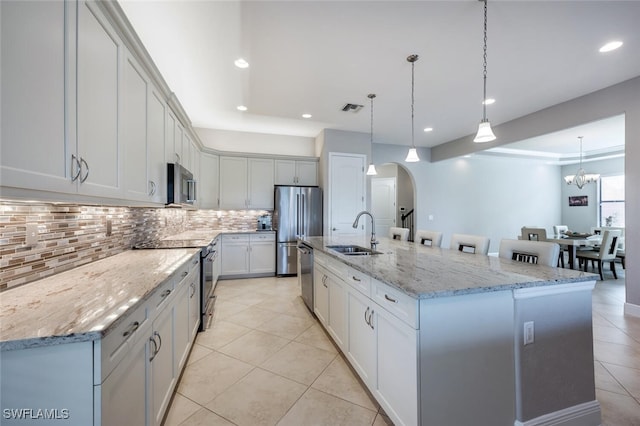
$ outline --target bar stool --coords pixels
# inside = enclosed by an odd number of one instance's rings
[[[419,244],[431,247],[440,247],[442,240],[442,232],[433,231],[427,230],[417,230],[415,236],[415,242]]]
[[[465,253],[480,254],[487,255],[490,241],[488,237],[464,234],[453,234],[451,238],[450,249],[457,250]]]

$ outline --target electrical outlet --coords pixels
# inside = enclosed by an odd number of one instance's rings
[[[524,345],[526,345],[534,343],[534,323],[533,321],[529,321],[524,323]]]
[[[27,223],[26,226],[26,238],[25,245],[29,246],[33,246],[37,245],[38,241],[38,225],[34,223]]]

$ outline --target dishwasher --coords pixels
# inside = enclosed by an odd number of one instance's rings
[[[302,298],[309,310],[313,313],[314,309],[314,302],[313,298],[314,294],[313,281],[313,249],[309,246],[299,241],[297,246],[298,254],[297,264],[298,270],[298,281],[300,288]]]

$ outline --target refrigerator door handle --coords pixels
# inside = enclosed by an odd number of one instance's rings
[[[300,194],[296,194],[296,237],[300,237]]]
[[[305,194],[301,194],[301,235],[303,238],[306,234],[305,221],[305,207],[306,202],[305,198]]]

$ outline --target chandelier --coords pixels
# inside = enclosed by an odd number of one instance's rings
[[[574,175],[568,175],[564,177],[565,182],[569,185],[574,184],[581,190],[586,184],[595,182],[599,179],[600,175],[596,174],[586,173],[582,167],[582,160],[583,156],[582,145],[582,141],[583,137],[579,136],[578,138],[580,142],[580,162],[578,172]]]

